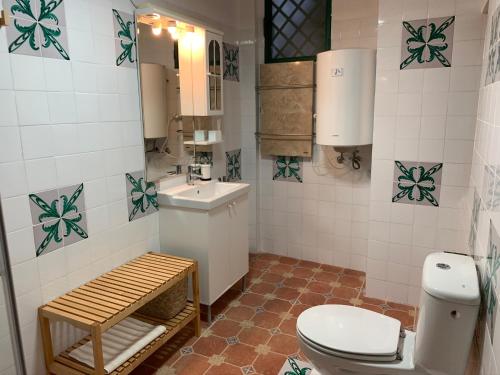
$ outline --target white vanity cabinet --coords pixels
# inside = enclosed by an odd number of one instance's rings
[[[181,114],[185,116],[223,116],[223,53],[222,34],[195,27],[195,31],[191,34],[179,39],[178,47],[179,51],[179,67],[181,102]]]
[[[160,243],[161,251],[169,254],[196,259],[199,263],[201,303],[210,306],[233,285],[247,274],[249,269],[248,220],[248,192],[243,193],[211,209],[199,209],[179,206],[163,205],[160,199]]]

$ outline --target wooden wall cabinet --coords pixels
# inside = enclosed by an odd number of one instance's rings
[[[223,54],[222,35],[201,28],[195,27],[195,32],[183,35],[179,40],[179,66],[181,101],[181,112],[183,116],[223,116]]]

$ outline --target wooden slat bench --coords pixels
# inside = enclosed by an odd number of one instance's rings
[[[194,321],[195,333],[198,337],[201,331],[199,301],[199,278],[197,261],[164,254],[149,252],[79,287],[39,308],[39,318],[46,365],[48,373],[59,374],[105,374],[101,337],[102,333],[131,314],[137,319],[156,325],[163,324],[167,330],[111,373],[117,375],[128,374],[150,355],[190,322]],[[135,311],[189,275],[192,277],[193,301],[188,303],[180,313],[167,321],[136,313]],[[90,335],[57,356],[54,356],[50,326],[50,320],[67,322],[80,328],[90,331]],[[93,344],[95,369],[70,357],[69,352],[91,340]]]

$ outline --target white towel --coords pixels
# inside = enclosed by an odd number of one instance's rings
[[[102,344],[104,361],[105,365],[104,368],[107,374],[112,372],[132,356],[139,351],[156,338],[166,331],[166,327],[161,325],[155,326],[130,317],[128,317],[102,334]],[[94,368],[93,346],[91,341],[73,350],[69,355],[75,359]]]

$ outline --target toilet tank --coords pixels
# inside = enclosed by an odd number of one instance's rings
[[[440,252],[428,255],[424,263],[422,277],[422,287],[416,335],[415,356],[415,365],[429,374],[451,374],[462,375],[465,371],[479,309],[480,297],[478,279],[475,264],[470,256]]]

